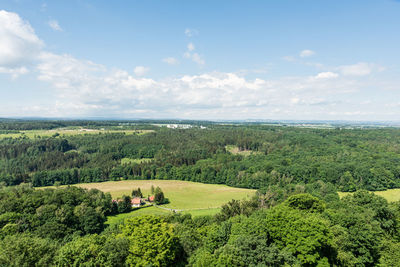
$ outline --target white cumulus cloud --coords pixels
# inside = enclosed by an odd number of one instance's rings
[[[57,20],[50,20],[48,23],[48,24],[53,30],[58,31],[62,31],[62,29],[59,24]]]
[[[149,72],[150,68],[142,66],[137,66],[136,68],[135,66],[134,73],[138,76],[143,76]]]
[[[195,29],[186,28],[184,34],[185,32],[185,35],[189,37],[194,37],[192,36],[198,35],[198,31]]]
[[[146,66],[137,66],[132,73],[122,69],[115,69],[86,60],[76,58],[72,55],[51,53],[45,50],[43,42],[38,38],[29,23],[22,20],[17,14],[0,10],[0,72],[9,74],[13,77],[29,72],[36,74],[40,84],[46,84],[53,92],[54,98],[47,104],[27,105],[23,107],[11,106],[12,112],[6,105],[0,106],[0,112],[14,116],[18,111],[20,115],[39,116],[100,116],[134,118],[169,118],[214,119],[278,118],[304,119],[356,118],[371,115],[371,107],[375,102],[360,108],[358,94],[362,94],[363,90],[376,90],[383,87],[398,88],[398,83],[392,81],[378,82],[368,77],[357,78],[377,71],[382,71],[383,67],[370,63],[360,63],[335,67],[330,71],[319,72],[314,75],[287,76],[283,75],[276,78],[250,78],[234,72],[205,72],[195,75],[180,75],[156,79],[142,77],[150,70]],[[205,61],[193,46],[192,50],[189,46],[184,56],[200,65],[204,65]],[[162,61],[171,64],[178,63],[175,58],[166,58]],[[397,107],[384,107],[394,114]],[[356,104],[359,109],[353,109]]]
[[[36,60],[44,44],[37,36],[34,30],[29,23],[21,19],[19,15],[15,13],[2,10],[0,10],[0,71],[5,73],[18,74],[26,73],[28,66],[32,64],[32,62]]]
[[[205,60],[198,54],[197,53],[193,53],[191,56],[191,59],[196,63],[200,65],[204,65],[205,64]]]
[[[282,59],[289,62],[293,62],[297,59],[295,57],[291,56],[284,56]]]
[[[353,81],[330,79],[336,77],[333,73],[321,73],[311,77],[285,77],[273,80],[255,79],[249,79],[235,73],[215,72],[169,78],[158,80],[133,76],[123,70],[110,70],[105,67],[89,61],[79,60],[68,55],[57,55],[48,53],[43,58],[43,63],[39,65],[38,70],[40,74],[39,79],[48,83],[54,87],[58,96],[57,103],[51,114],[76,114],[80,112],[84,115],[103,114],[108,116],[131,117],[139,116],[160,117],[217,118],[223,118],[242,119],[250,116],[262,118],[279,115],[292,116],[309,113],[314,114],[324,112],[326,108],[337,103],[326,100],[339,95],[347,95],[353,93],[347,89],[362,87]]]
[[[195,50],[195,47],[193,43],[189,43],[187,47],[188,51],[190,52]]]
[[[341,66],[338,68],[341,72],[343,75],[350,76],[365,76],[371,74],[375,66],[376,65],[369,63],[361,62],[356,64],[350,65],[345,65]]]
[[[201,55],[196,52],[194,52],[195,48],[194,44],[193,43],[189,43],[187,47],[187,51],[185,52],[183,56],[188,59],[190,59],[194,62],[201,66],[205,64],[205,61]]]
[[[339,75],[337,73],[331,72],[320,72],[322,73],[318,73],[315,77],[317,79],[326,79],[337,78]]]
[[[314,51],[306,49],[306,50],[301,51],[299,55],[299,56],[303,58],[312,56],[316,53]]]
[[[162,60],[163,62],[168,64],[171,65],[175,65],[179,64],[179,62],[176,58],[172,57],[168,57],[166,58],[165,58]]]

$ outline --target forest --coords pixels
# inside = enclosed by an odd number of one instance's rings
[[[21,183],[32,183],[34,187],[53,185],[57,183],[64,185],[85,182],[99,182],[109,180],[134,179],[162,179],[185,180],[207,183],[225,184],[237,187],[260,189],[272,185],[294,183],[311,183],[319,180],[335,184],[339,191],[350,192],[361,189],[374,191],[400,187],[400,130],[392,128],[376,129],[315,129],[254,125],[223,125],[209,124],[203,129],[196,127],[188,129],[169,129],[165,127],[156,127],[152,124],[137,124],[126,127],[130,129],[151,129],[155,131],[146,134],[126,135],[123,131],[119,132],[67,136],[56,134],[50,137],[40,137],[0,138],[0,182],[6,185],[17,185]],[[1,122],[0,128],[8,129],[15,127],[14,131],[18,131],[20,127],[32,128],[32,122],[20,122],[20,124]],[[58,124],[58,122],[38,122],[40,126],[46,129]],[[100,122],[83,122],[85,126],[107,127],[107,124],[100,126]],[[231,153],[226,147],[233,146],[238,148],[239,153]],[[240,151],[251,152],[244,156]]]
[[[253,199],[240,201],[233,200],[223,206],[221,212],[213,216],[196,216],[174,214],[167,216],[146,215],[127,219],[120,224],[104,225],[104,218],[111,210],[111,198],[97,190],[79,189],[75,187],[35,190],[27,185],[0,188],[0,266],[7,266],[396,266],[400,260],[400,203],[389,203],[383,198],[367,191],[361,190],[340,200],[333,185],[319,181],[308,185],[290,184],[283,187],[271,187],[265,192],[260,191]]]
[[[224,124],[196,122],[188,129],[174,129],[153,125],[172,123],[168,121],[143,122],[38,121],[1,120],[0,125],[0,190],[0,266],[396,266],[400,260],[400,202],[390,202],[370,192],[400,187],[400,130],[393,128],[365,129],[324,129],[276,126],[256,124]],[[130,218],[118,224],[105,224],[107,216],[128,211],[124,205],[130,202],[128,195],[117,205],[109,193],[75,187],[74,184],[127,179],[164,179],[193,181],[257,189],[257,194],[250,200],[233,200],[223,205],[221,211],[213,216],[193,216],[179,213],[163,216],[148,215]],[[10,138],[1,136],[9,132],[50,129],[77,127],[120,129],[121,132],[90,134],[62,135]],[[124,134],[123,129],[150,129],[154,131],[141,134]],[[354,192],[340,199],[338,191]]]

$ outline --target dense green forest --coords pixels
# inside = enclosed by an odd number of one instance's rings
[[[377,129],[316,129],[258,125],[224,125],[196,122],[188,129],[171,129],[141,122],[34,121],[2,120],[0,124],[0,266],[397,266],[400,261],[400,202],[389,203],[383,198],[367,191],[400,187],[400,130],[391,128]],[[174,179],[259,189],[251,200],[233,200],[223,206],[220,212],[214,216],[196,216],[177,214],[166,216],[145,216],[133,217],[116,224],[106,225],[106,216],[131,211],[130,196],[124,196],[120,202],[112,201],[111,195],[94,189],[88,190],[72,186],[62,187],[58,185],[124,179]],[[96,129],[122,129],[117,133],[82,134],[72,135],[55,134],[51,137],[26,137],[12,138],[1,135],[25,130],[56,129],[77,126]],[[129,134],[122,133],[124,129],[152,129],[152,132]],[[355,192],[339,200],[338,190]],[[52,189],[38,189],[34,187],[57,185]]]
[[[253,199],[245,201],[232,201],[223,206],[221,212],[214,216],[201,216],[193,218],[189,215],[152,216],[148,215],[130,218],[121,223],[105,227],[103,217],[110,211],[111,199],[97,190],[89,191],[73,187],[41,190],[35,190],[25,185],[0,188],[0,266],[7,266],[277,266],[396,266],[400,260],[400,203],[388,203],[384,198],[365,191],[359,191],[340,200],[333,185],[321,181],[305,185],[289,184],[283,187],[273,186],[264,192],[259,192]]]
[[[45,186],[57,183],[66,184],[126,179],[170,179],[225,184],[233,186],[258,189],[274,185],[283,185],[289,183],[310,183],[319,180],[335,184],[340,191],[354,191],[358,189],[377,190],[400,187],[400,130],[388,128],[384,129],[315,129],[254,125],[224,125],[208,124],[206,129],[195,127],[188,129],[171,129],[142,124],[137,125],[133,124],[129,128],[151,129],[155,131],[145,134],[127,135],[123,133],[105,133],[69,136],[56,134],[52,137],[20,138],[0,138],[0,181],[7,185],[16,185],[22,183],[31,183],[35,186]],[[95,125],[95,127],[116,127],[117,122],[110,122],[100,126],[100,122],[84,122],[83,125]],[[18,131],[15,122],[1,122],[0,128]],[[231,153],[225,147],[236,146],[241,151],[253,151],[249,154]],[[65,122],[38,122],[46,129]],[[128,161],[121,165],[121,159],[152,159],[140,161]],[[28,128],[32,122],[18,122]]]

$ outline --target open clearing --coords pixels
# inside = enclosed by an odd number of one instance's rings
[[[232,145],[228,145],[224,148],[229,152],[233,154],[241,155],[244,156],[248,156],[252,154],[259,154],[261,153],[257,151],[247,150],[240,150],[239,147]]]
[[[255,192],[256,190],[238,188],[230,187],[225,185],[207,184],[193,182],[172,180],[127,180],[123,181],[111,181],[99,183],[91,183],[79,184],[73,185],[88,189],[95,188],[105,192],[110,192],[113,198],[121,197],[124,195],[131,195],[132,190],[140,187],[144,197],[150,194],[152,185],[155,187],[159,186],[163,191],[166,197],[169,199],[170,203],[162,206],[167,208],[184,210],[191,209],[217,208],[229,201],[233,199],[242,199],[251,197]]]
[[[150,195],[151,190],[151,186],[157,187],[158,186],[163,190],[165,197],[169,199],[170,203],[157,207],[147,207],[136,210],[129,213],[110,217],[108,223],[112,223],[124,219],[128,217],[149,214],[168,214],[172,212],[166,209],[173,209],[183,213],[189,213],[194,216],[205,215],[212,215],[217,213],[222,205],[233,199],[239,200],[244,199],[248,199],[255,194],[256,190],[238,188],[230,187],[225,185],[207,184],[186,181],[166,180],[128,180],[124,181],[111,181],[99,183],[89,183],[72,185],[88,189],[95,188],[105,192],[109,192],[114,199],[126,195],[131,195],[132,190],[140,187],[144,196]]]
[[[60,128],[62,129],[42,130],[31,130],[21,131],[17,133],[0,134],[0,139],[9,138],[18,138],[26,136],[28,138],[45,137],[50,137],[55,134],[59,134],[61,136],[68,136],[85,134],[114,133],[136,134],[145,134],[154,131],[152,130],[109,130],[105,129],[103,130],[99,129],[73,128]]]
[[[121,222],[126,219],[132,217],[146,215],[165,215],[172,214],[172,212],[158,207],[152,206],[147,206],[149,207],[144,207],[133,211],[128,213],[119,214],[114,216],[109,216],[107,219],[106,224],[113,224]],[[190,210],[180,212],[180,213],[185,214],[191,214],[193,217],[200,216],[214,215],[218,213],[221,209],[222,208],[212,208],[208,209]]]
[[[381,191],[374,191],[373,193],[380,196],[381,196],[388,200],[386,201],[392,202],[399,201],[400,199],[400,189],[387,189],[389,190]],[[353,194],[349,192],[338,192],[338,193],[340,197],[341,198],[349,194]]]

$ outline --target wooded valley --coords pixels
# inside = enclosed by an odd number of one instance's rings
[[[2,121],[0,137],[0,266],[277,266],[396,266],[400,260],[400,202],[390,202],[370,192],[400,187],[400,130],[393,128],[371,129],[316,129],[255,124],[234,124],[226,125],[203,122],[184,122],[192,126],[187,129],[170,128],[153,124],[168,124],[172,122],[144,122],[16,121]],[[109,194],[95,189],[86,190],[72,185],[82,183],[141,179],[180,180],[258,189],[251,199],[230,201],[214,216],[194,216],[178,213],[161,216],[151,215],[132,217],[119,223],[105,224],[108,216],[130,211],[130,199],[117,204]],[[101,133],[64,135],[57,132],[69,127],[79,127],[105,130]],[[34,130],[54,130],[54,135],[11,138],[6,134]],[[125,134],[124,130],[153,130],[135,134]],[[354,192],[340,199],[337,191]],[[35,188],[55,185],[52,189]]]

